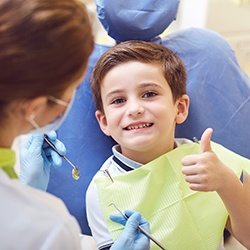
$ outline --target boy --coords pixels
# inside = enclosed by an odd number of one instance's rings
[[[134,41],[129,41],[117,45],[105,53],[96,64],[91,81],[91,86],[96,106],[96,117],[103,132],[114,139],[119,144],[113,147],[113,154],[103,165],[90,184],[86,196],[87,215],[90,227],[99,249],[109,249],[114,239],[118,237],[120,228],[110,223],[107,215],[112,211],[111,203],[122,209],[126,207],[139,211],[150,221],[151,231],[168,249],[218,249],[225,225],[244,245],[249,247],[249,240],[250,218],[241,214],[250,206],[249,183],[249,175],[244,172],[244,186],[238,178],[242,170],[240,166],[234,168],[243,158],[215,145],[214,146],[223,160],[234,159],[226,163],[231,165],[232,170],[224,165],[213,152],[210,147],[211,129],[206,130],[199,145],[185,139],[174,139],[175,126],[184,122],[188,115],[189,99],[186,93],[186,71],[183,63],[179,58],[166,48],[154,43]],[[219,178],[229,180],[230,186]],[[196,191],[218,191],[205,193]],[[236,193],[234,197],[229,197],[232,192]],[[237,200],[238,208],[234,207]],[[200,147],[202,154],[198,154]],[[202,161],[203,157],[207,162]]]

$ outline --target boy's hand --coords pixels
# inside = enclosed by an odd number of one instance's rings
[[[193,155],[188,155],[182,159],[182,166],[183,164],[182,172],[185,176],[185,179],[189,184],[190,189],[198,191],[218,191],[223,183],[223,173],[227,167],[221,162],[217,156],[212,150],[211,143],[211,139],[213,131],[210,127],[204,131],[204,132],[201,138],[201,154]]]

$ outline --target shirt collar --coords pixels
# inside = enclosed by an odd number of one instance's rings
[[[115,145],[114,147],[113,145],[112,151],[115,157],[116,158],[123,164],[124,164],[128,167],[132,169],[136,169],[142,166],[143,164],[136,162],[132,160],[131,160],[120,153],[120,147],[119,145]]]
[[[136,162],[128,158],[121,154],[120,145],[119,146],[118,144],[113,146],[112,151],[114,155],[113,160],[121,167],[127,171],[129,171],[135,169],[136,169],[142,166],[143,164]],[[175,147],[177,147],[183,144],[190,143],[192,143],[192,141],[185,138],[178,138],[176,139],[175,140]]]

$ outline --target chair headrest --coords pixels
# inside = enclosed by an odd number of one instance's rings
[[[149,41],[162,33],[171,23],[176,17],[180,0],[164,0],[148,1],[122,0],[118,1],[110,0],[95,0],[97,8],[98,17],[108,34],[110,36],[114,39],[119,42],[130,40],[140,40]]]

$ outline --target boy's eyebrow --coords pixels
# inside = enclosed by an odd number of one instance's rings
[[[161,88],[161,85],[158,84],[153,82],[146,82],[139,85],[140,88],[149,87],[154,87]]]
[[[126,90],[124,89],[117,89],[115,90],[107,93],[109,94],[106,95],[106,99],[107,98],[112,95],[115,94],[119,94],[124,92]]]
[[[145,83],[141,83],[138,87],[140,90],[140,88],[151,87],[162,88],[162,86],[156,83],[152,82],[143,82]],[[121,89],[116,89],[110,92],[106,95],[106,99],[107,98],[112,95],[115,94],[120,94],[126,91],[127,90],[123,88]]]

